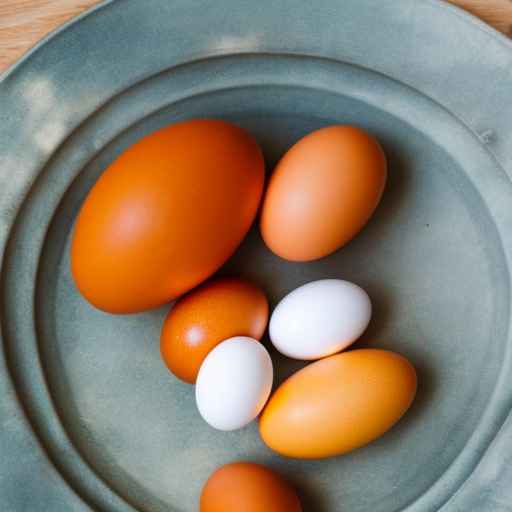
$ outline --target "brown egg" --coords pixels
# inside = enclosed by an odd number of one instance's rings
[[[315,131],[298,141],[280,160],[270,180],[263,204],[260,227],[263,239],[273,252],[285,259],[293,261],[310,261],[326,256],[344,245],[359,232],[369,219],[380,200],[385,186],[387,172],[385,155],[377,141],[361,129],[351,126],[335,125]]]
[[[416,393],[417,382],[415,369],[404,357],[392,352],[374,349],[360,349],[331,356],[311,364],[294,374],[281,385],[270,399],[260,418],[260,434],[267,445],[282,455],[299,458],[321,458],[343,454],[368,443],[380,436],[394,425],[408,409]]]
[[[177,301],[165,320],[161,336],[161,354],[168,368],[179,378],[190,383],[195,383],[199,369],[204,359],[211,350],[222,341],[235,336],[247,336],[257,339],[262,337],[268,322],[268,304],[264,293],[252,283],[237,278],[219,278],[211,281],[192,291]]]
[[[213,274],[232,254],[247,232],[257,212],[264,181],[264,163],[261,151],[253,137],[237,126],[218,120],[192,120],[165,127],[145,137],[124,151],[103,173],[86,198],[78,217],[73,236],[71,252],[71,268],[77,287],[86,299],[100,309],[114,313],[133,313],[153,308],[168,302],[192,288]]]
[[[284,479],[269,469],[259,464],[243,462],[236,462],[221,467],[212,474],[204,486],[200,500],[200,512],[301,512],[302,508],[295,492]]]

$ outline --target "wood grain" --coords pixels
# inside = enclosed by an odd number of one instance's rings
[[[96,4],[99,0],[0,0],[0,73],[4,70],[46,34],[68,20]],[[512,0],[449,0],[450,2],[466,9],[507,35],[512,36]]]

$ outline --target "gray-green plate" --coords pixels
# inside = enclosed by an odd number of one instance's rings
[[[512,511],[512,341],[511,337],[512,197],[512,43],[463,12],[433,0],[212,1],[200,0],[127,0],[104,3],[48,38],[0,79],[0,244],[2,255],[0,291],[2,341],[0,358],[0,510],[5,511],[195,511],[202,483],[217,466],[236,459],[260,461],[282,472],[297,486],[307,512],[465,511],[497,512]],[[356,346],[378,346],[404,353],[418,368],[419,392],[412,409],[397,426],[376,442],[345,456],[323,461],[298,461],[281,458],[262,445],[255,423],[238,432],[222,433],[209,428],[196,411],[193,390],[170,375],[159,358],[159,331],[166,308],[141,315],[116,317],[96,311],[79,296],[70,277],[68,247],[71,228],[80,204],[100,173],[123,149],[143,135],[176,120],[204,116],[230,119],[251,130],[263,145],[269,166],[302,134],[330,123],[354,123],[372,131],[382,142],[389,157],[390,177],[384,199],[368,226],[355,240],[330,257],[310,264],[289,264],[268,252],[255,229],[221,272],[253,277],[266,290],[273,304],[293,287],[318,278],[337,277],[355,281],[367,289],[376,308],[369,330]],[[278,382],[299,365],[273,354]]]

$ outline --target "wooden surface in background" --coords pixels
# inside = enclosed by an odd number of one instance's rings
[[[0,73],[4,70],[46,34],[68,20],[96,4],[99,0],[0,0]],[[479,17],[505,34],[512,36],[512,0],[448,0],[452,3],[460,6]]]

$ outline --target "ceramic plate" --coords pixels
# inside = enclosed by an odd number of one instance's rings
[[[2,255],[0,290],[2,344],[0,359],[0,507],[2,511],[195,511],[202,483],[217,466],[237,458],[265,463],[286,475],[300,491],[306,512],[472,511],[491,512],[512,511],[512,341],[510,337],[512,242],[512,43],[465,13],[434,0],[324,0],[320,2],[229,0],[218,2],[179,0],[127,0],[104,3],[52,35],[3,76],[0,82],[0,244]],[[228,434],[209,429],[196,412],[192,388],[171,377],[160,360],[158,338],[166,308],[140,315],[115,317],[94,310],[77,293],[69,273],[69,237],[79,205],[101,172],[122,150],[142,136],[176,120],[207,116],[229,119],[252,131],[264,148],[269,170],[280,155],[303,134],[331,123],[355,123],[377,135],[389,156],[390,177],[384,199],[368,226],[355,240],[334,255],[312,264],[290,264],[270,254],[255,229],[221,272],[251,277],[265,288],[273,304],[289,290],[312,279],[338,277],[356,281],[369,291],[376,313],[360,346],[382,347],[403,353],[418,367],[419,392],[411,412],[380,440],[345,456],[323,461],[288,460],[275,455],[262,444],[255,425]],[[273,355],[279,381],[300,366]]]

